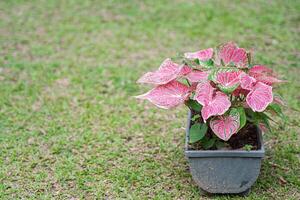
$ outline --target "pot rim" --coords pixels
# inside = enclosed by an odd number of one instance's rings
[[[244,150],[189,150],[188,146],[189,136],[189,132],[191,120],[191,112],[189,109],[186,131],[185,151],[186,158],[187,157],[240,157],[259,158],[263,158],[265,153],[265,151],[263,143],[262,134],[261,130],[257,127],[258,141],[259,149],[257,150],[252,150],[248,151]]]

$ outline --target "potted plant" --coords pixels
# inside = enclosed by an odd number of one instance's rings
[[[146,99],[161,108],[168,109],[184,104],[189,108],[188,120],[186,132],[186,139],[185,154],[189,164],[191,173],[193,178],[200,188],[209,193],[247,193],[259,175],[262,159],[264,155],[264,148],[262,138],[262,132],[270,131],[270,114],[276,114],[285,119],[281,109],[282,99],[272,91],[275,85],[283,81],[277,79],[273,71],[265,66],[252,64],[252,53],[240,48],[233,41],[218,46],[215,50],[211,48],[181,55],[174,59],[165,59],[157,71],[147,73],[139,79],[137,83],[147,83],[155,86],[152,90],[136,97],[140,99]]]

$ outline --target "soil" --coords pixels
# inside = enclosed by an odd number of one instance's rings
[[[247,123],[238,133],[234,135],[229,139],[227,143],[229,144],[232,149],[238,149],[242,148],[246,145],[250,145],[253,147],[250,149],[255,150],[259,149],[258,148],[258,137],[256,127],[254,124]]]
[[[254,124],[247,122],[245,126],[237,133],[235,134],[226,142],[223,141],[218,139],[220,141],[222,141],[225,145],[225,147],[221,149],[233,150],[244,149],[245,145],[250,145],[251,150],[255,150],[259,149],[258,138],[256,126]],[[190,149],[197,150],[203,150],[202,146],[200,141],[189,145]],[[209,128],[206,135],[207,137],[211,138],[215,135],[214,134],[210,128]],[[217,149],[215,145],[214,146],[206,150],[215,150]],[[203,123],[202,119],[200,118],[196,121],[201,123]]]

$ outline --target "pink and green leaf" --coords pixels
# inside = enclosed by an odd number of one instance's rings
[[[209,117],[217,115],[221,115],[225,113],[229,108],[231,105],[231,103],[228,96],[220,91],[216,91],[216,87],[215,89],[208,81],[206,82],[200,82],[197,86],[194,98],[197,101],[203,106],[201,112],[202,117],[205,123]]]
[[[187,66],[181,66],[173,62],[172,61],[172,60],[168,58],[169,59],[164,60],[164,61],[159,68],[159,69],[153,72],[149,72],[143,75],[137,82],[140,83],[145,83],[157,85],[162,85],[167,83],[179,77],[189,73],[192,69]]]
[[[256,83],[254,87],[247,96],[246,99],[246,101],[250,108],[255,112],[261,112],[265,110],[270,103],[272,103],[273,99],[272,87],[263,83],[259,82],[257,83]]]
[[[215,68],[211,70],[209,75],[208,78],[210,80],[214,82],[215,83],[217,83],[217,77],[219,73],[234,72],[238,72],[239,70],[239,69],[232,67],[217,67],[219,68]]]
[[[199,102],[202,106],[209,104],[209,102],[211,102],[216,89],[211,85],[209,81],[205,81],[203,82],[199,82],[196,89],[194,99]]]
[[[252,77],[245,73],[242,73],[240,76],[240,84],[242,89],[251,90],[254,88],[254,84],[256,83],[256,79]]]
[[[239,112],[237,109],[233,108],[234,109],[231,109],[229,114],[228,115],[218,116],[213,118],[210,122],[210,126],[212,130],[215,134],[216,136],[225,141],[228,141],[233,134],[237,133],[238,129],[239,131],[240,123],[240,117]]]
[[[222,61],[225,65],[229,63],[230,63],[231,59],[232,56],[234,52],[237,47],[237,45],[236,44],[232,42],[228,42],[228,43],[223,44],[218,47],[218,52],[216,56],[218,57],[216,57],[216,61],[219,65]]]
[[[218,73],[216,78],[216,82],[220,90],[226,93],[231,93],[239,86],[240,82],[239,77],[241,73],[241,71],[233,71],[231,72],[220,72]]]
[[[214,96],[211,101],[203,106],[201,112],[202,117],[205,123],[209,117],[218,115],[222,115],[230,108],[231,104],[231,103],[228,96],[227,95],[223,93],[218,91]]]
[[[195,52],[188,52],[183,55],[188,59],[199,59],[201,61],[206,61],[212,58],[213,54],[213,48],[210,48],[202,50]]]
[[[164,85],[160,85],[156,87],[148,92],[142,95],[136,96],[136,98],[149,100],[152,103],[161,108],[168,109],[172,108],[184,103],[188,98],[190,94],[190,92],[189,87],[177,81],[172,81]]]
[[[257,79],[256,80],[271,86],[276,83],[283,83],[287,81],[281,80],[273,76],[264,75],[260,75],[258,76],[254,74],[251,75],[253,76]]]
[[[192,71],[185,76],[190,82],[194,83],[196,82],[203,81],[207,80],[208,76],[208,72],[196,70],[194,70]]]
[[[242,68],[246,67],[248,63],[248,58],[246,50],[242,48],[237,48],[234,52],[231,58],[231,62],[233,62],[237,67]]]
[[[220,46],[218,50],[217,59],[216,57],[217,63],[223,63],[225,66],[231,63],[240,68],[242,68],[246,67],[248,63],[248,59],[246,50],[242,48],[239,48],[236,44],[232,42],[228,42]]]
[[[256,79],[256,80],[271,86],[272,85],[275,83],[281,83],[286,81],[284,81],[279,79],[274,75],[273,70],[262,65],[254,65],[249,71],[249,75]]]
[[[239,85],[240,84],[235,84],[231,86],[224,86],[219,84],[218,87],[221,91],[228,94],[233,92]]]

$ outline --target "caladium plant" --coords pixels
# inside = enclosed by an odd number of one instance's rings
[[[188,52],[179,57],[179,62],[175,63],[171,58],[165,59],[157,71],[145,73],[138,81],[138,83],[146,83],[154,85],[154,88],[147,93],[137,96],[137,98],[148,100],[160,108],[169,109],[184,104],[188,106],[194,113],[193,122],[190,132],[191,142],[203,141],[207,143],[203,146],[220,141],[228,141],[233,135],[238,133],[247,123],[253,123],[265,130],[270,128],[268,113],[275,113],[279,116],[284,118],[281,108],[282,100],[273,91],[275,85],[284,81],[277,78],[272,69],[262,65],[256,65],[252,63],[252,53],[243,48],[239,48],[233,41],[228,43],[220,45],[215,49],[211,48],[206,49],[195,52]],[[205,134],[210,130],[215,134],[209,141]]]

